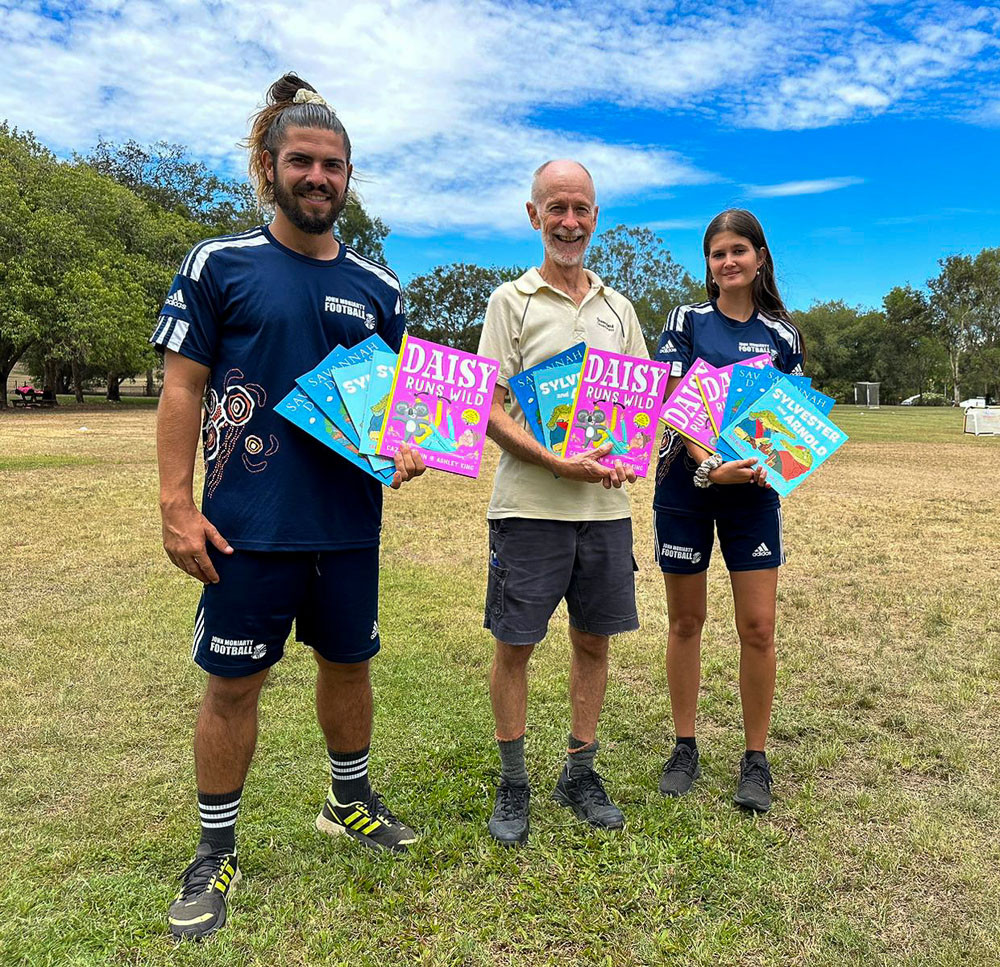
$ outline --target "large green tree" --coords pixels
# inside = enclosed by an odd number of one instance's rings
[[[100,142],[89,156],[62,163],[29,133],[17,131],[4,122],[0,127],[0,407],[7,406],[7,381],[14,364],[23,357],[49,392],[71,384],[81,401],[85,379],[107,384],[109,398],[117,398],[121,380],[146,372],[148,388],[158,359],[146,342],[173,274],[191,245],[204,238],[245,228],[263,220],[248,185],[219,178],[177,145]],[[362,253],[381,260],[388,227],[365,210],[358,197],[352,193],[339,224],[337,233]]]
[[[259,224],[259,213],[253,191],[248,183],[224,178],[212,171],[202,162],[189,158],[185,146],[162,140],[146,146],[131,139],[120,144],[102,138],[87,155],[77,159],[129,189],[138,196],[165,211],[169,211],[205,226],[210,230],[208,234],[232,234]]]
[[[518,277],[524,270],[518,267],[484,267],[466,262],[435,267],[431,272],[415,277],[407,284],[405,297],[409,331],[417,336],[470,352],[477,350],[488,300],[493,290],[503,282]]]
[[[881,396],[890,403],[912,395],[921,395],[930,390],[943,391],[947,380],[947,353],[932,331],[928,299],[924,292],[909,286],[894,287],[883,299],[883,310],[885,321],[882,339],[877,351],[877,364],[887,389]]]
[[[15,362],[26,354],[35,373],[43,376],[46,389],[55,390],[55,376],[61,367],[101,366],[117,389],[118,374],[133,375],[152,364],[153,356],[145,344],[157,305],[168,285],[172,268],[203,231],[199,225],[175,213],[163,211],[83,162],[61,163],[31,135],[3,124],[0,128],[0,404],[5,406],[7,379]]]
[[[857,381],[881,381],[882,372],[878,362],[878,348],[884,335],[885,317],[879,311],[849,306],[841,300],[813,304],[808,310],[791,313],[793,320],[801,331],[806,349],[806,371],[812,378],[817,388],[841,401],[853,402],[853,384]]]
[[[947,353],[955,403],[961,400],[965,389],[978,392],[996,393],[998,388],[1000,353],[1000,248],[982,249],[977,255],[954,255],[940,260],[941,272],[927,283],[930,290],[929,317],[932,332]]]
[[[668,313],[673,306],[701,301],[706,298],[703,286],[673,259],[662,238],[647,228],[626,226],[621,224],[600,234],[587,255],[587,265],[605,282],[626,296],[633,303],[650,351],[654,350]]]

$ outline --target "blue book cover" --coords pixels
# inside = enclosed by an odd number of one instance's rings
[[[785,374],[769,364],[759,369],[737,364],[733,369],[721,424],[722,427],[731,424],[748,402],[757,398],[765,393],[781,379],[787,379],[802,393],[812,399],[813,395],[820,398],[813,401],[824,413],[828,413],[833,404],[833,400],[811,388],[811,380],[807,376]],[[829,405],[824,408],[822,401],[829,400]]]
[[[391,483],[394,473],[394,466],[377,472],[373,470],[367,460],[360,455],[357,449],[345,436],[318,408],[314,402],[297,388],[295,388],[275,406],[275,411],[317,440],[332,449],[359,469],[388,487]]]
[[[586,348],[585,343],[581,342],[561,353],[547,359],[510,378],[510,388],[525,414],[526,424],[540,444],[549,447],[540,417],[534,376],[549,368],[576,364],[579,369],[582,364]]]
[[[567,365],[548,367],[534,374],[534,380],[537,393],[537,404],[540,423],[543,433],[542,444],[551,451],[559,455],[563,455],[582,365],[575,363]]]
[[[753,389],[759,384],[764,390],[782,378],[783,374],[771,365],[758,369],[737,364],[733,369],[721,424],[722,428],[729,425],[752,396]]]
[[[738,365],[734,368],[727,398],[723,421],[724,426],[732,423],[748,401],[757,398],[783,378],[789,379],[798,390],[824,414],[828,414],[836,401],[810,386],[812,381],[807,377],[799,375],[786,375],[770,365],[761,369]],[[732,447],[720,439],[718,449],[727,460],[739,459]]]
[[[809,385],[807,386],[797,386],[800,392],[825,415],[829,414],[835,404],[835,400]]]
[[[726,462],[733,461],[742,459],[724,439],[720,436],[717,440],[716,447],[716,452],[720,454]]]
[[[370,378],[371,359],[363,361],[339,366],[334,369],[332,374],[353,426],[359,431],[359,451],[364,454],[366,416],[365,412],[366,408],[367,390]]]
[[[761,459],[768,470],[767,480],[779,495],[786,496],[806,479],[848,439],[847,435],[799,391],[792,380],[786,377],[779,380],[763,395],[747,404],[731,424],[723,428],[720,436],[741,459],[752,458]]]
[[[395,353],[376,350],[370,362],[369,379],[365,400],[363,423],[358,425],[361,435],[360,452],[367,454],[376,455],[380,435],[385,419],[398,357]]]
[[[340,367],[368,361],[376,350],[390,351],[388,346],[379,335],[375,334],[351,348],[337,346],[315,367],[297,378],[296,383],[303,392],[312,399],[323,413],[356,448],[360,448],[360,436],[350,416],[334,377],[334,371]],[[377,456],[366,456],[373,470],[381,470],[393,463],[390,459]]]

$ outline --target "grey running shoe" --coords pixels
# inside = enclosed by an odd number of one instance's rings
[[[771,808],[772,800],[771,790],[772,778],[766,757],[758,756],[748,759],[744,756],[740,763],[740,776],[736,793],[733,800],[736,805],[760,813],[766,812]]]
[[[502,778],[496,792],[495,806],[488,824],[488,830],[491,836],[501,844],[511,846],[526,843],[529,831],[529,809],[530,789],[529,785],[515,785]]]
[[[663,768],[659,784],[659,792],[665,796],[676,797],[684,795],[690,791],[694,781],[701,776],[698,750],[684,744],[678,743]]]
[[[347,835],[369,847],[386,850],[396,853],[404,853],[417,839],[417,834],[392,814],[382,801],[378,794],[373,791],[367,801],[356,801],[345,804],[339,803],[331,788],[321,811],[316,820],[316,829],[331,836]]]
[[[609,798],[603,786],[602,778],[594,769],[576,767],[571,774],[568,765],[565,764],[552,796],[557,803],[571,808],[578,818],[600,828],[619,829],[624,826],[624,817],[621,811]]]
[[[196,856],[181,875],[182,886],[168,910],[168,922],[170,933],[177,939],[201,940],[209,936],[225,925],[227,914],[227,903],[241,877],[236,854],[213,853],[205,856]]]

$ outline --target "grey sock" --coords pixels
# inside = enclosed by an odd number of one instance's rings
[[[509,784],[526,786],[530,783],[526,767],[524,747],[524,734],[515,740],[497,740],[501,762],[501,775]]]
[[[567,769],[571,773],[577,770],[592,770],[594,766],[594,760],[599,747],[597,739],[587,745],[570,733],[568,741]]]

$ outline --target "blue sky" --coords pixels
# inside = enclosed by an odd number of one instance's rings
[[[388,260],[404,280],[443,262],[460,260],[500,264],[537,262],[540,249],[523,213],[532,169],[549,156],[577,156],[595,173],[603,228],[620,223],[653,227],[684,266],[701,275],[700,230],[719,209],[737,205],[757,212],[768,234],[786,301],[797,309],[826,298],[873,306],[893,284],[923,284],[942,256],[999,244],[1000,9],[975,3],[838,0],[713,3],[479,2],[444,0],[280,4],[226,0],[195,6],[186,0],[19,3],[0,2],[0,114],[62,153],[87,150],[99,138],[179,141],[221,172],[239,174],[246,161],[236,145],[271,79],[288,68],[298,70],[337,108],[350,132],[367,207],[391,226]]]

